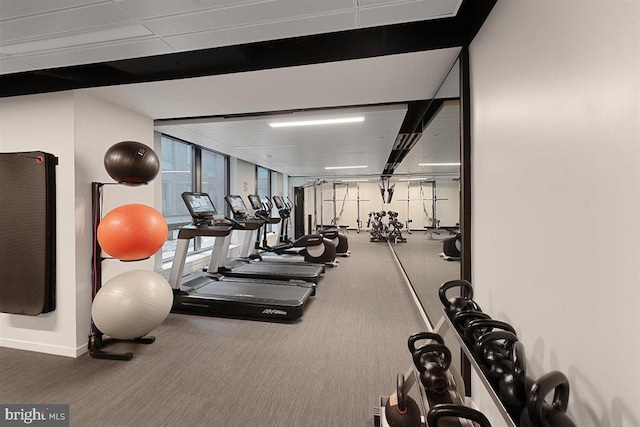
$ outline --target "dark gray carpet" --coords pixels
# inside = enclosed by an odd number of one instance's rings
[[[131,362],[96,360],[87,355],[74,359],[0,348],[1,373],[0,403],[70,403],[72,426],[371,426],[374,406],[380,395],[389,395],[393,390],[397,373],[404,372],[411,362],[405,344],[408,336],[424,327],[408,293],[402,276],[387,245],[370,243],[367,233],[349,233],[353,256],[342,260],[338,268],[329,270],[318,286],[317,294],[300,321],[294,324],[281,324],[232,319],[201,317],[173,314],[153,333],[157,338],[156,343],[146,346],[118,345],[133,349],[135,356]]]
[[[442,314],[442,305],[438,298],[438,288],[446,281],[460,278],[460,269],[461,265],[459,261],[445,261],[439,255],[443,250],[442,238],[436,238],[437,234],[434,233],[434,239],[430,239],[422,231],[415,231],[410,234],[404,234],[407,238],[407,242],[392,245],[432,324],[436,325]]]
[[[443,315],[443,306],[438,297],[438,291],[441,284],[449,280],[460,278],[460,261],[445,261],[439,255],[443,250],[442,238],[446,237],[445,233],[439,237],[435,232],[432,240],[422,231],[415,231],[411,234],[403,233],[408,242],[393,244],[392,246],[422,305],[432,325],[435,326]],[[452,333],[448,333],[444,337],[446,343],[453,355],[452,366],[460,368],[460,346]],[[456,290],[450,290],[452,296]]]

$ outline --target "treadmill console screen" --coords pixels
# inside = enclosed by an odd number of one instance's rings
[[[235,217],[239,214],[246,214],[247,210],[246,206],[241,196],[237,195],[229,195],[225,197]]]
[[[261,210],[262,208],[262,204],[258,195],[250,195],[248,196],[252,209],[255,210]]]
[[[285,207],[284,202],[281,196],[277,195],[276,194],[273,198],[275,205],[277,209],[281,209]]]
[[[211,200],[210,196],[206,193],[182,192],[182,197],[192,217],[198,220],[207,219],[211,219],[218,215],[217,211]]]

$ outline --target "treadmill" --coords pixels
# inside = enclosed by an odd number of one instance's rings
[[[231,234],[225,237],[225,241],[219,254],[220,258],[215,265],[219,265],[217,272],[222,274],[226,277],[234,277],[291,281],[302,281],[317,284],[325,270],[323,265],[306,263],[293,264],[289,263],[278,264],[262,262],[248,258],[254,233],[264,225],[264,220],[249,216],[243,201],[239,199],[242,205],[238,204],[237,196],[228,195],[224,198],[231,207],[234,214],[233,230],[246,231],[239,258],[224,258],[228,253],[231,240]],[[210,268],[209,272],[216,272]]]
[[[182,198],[188,202],[194,220],[192,224],[181,228],[178,235],[178,242],[170,275],[169,282],[174,292],[172,312],[187,314],[198,314],[210,316],[224,316],[243,317],[275,321],[291,321],[301,317],[305,306],[314,291],[306,281],[304,286],[296,285],[291,282],[265,281],[226,278],[222,275],[203,272],[195,272],[183,277],[185,263],[190,239],[200,236],[216,237],[212,254],[212,261],[219,256],[213,256],[222,249],[225,239],[233,229],[234,221],[222,218],[218,215],[207,193],[185,193]],[[214,272],[218,269],[218,265],[210,264]]]

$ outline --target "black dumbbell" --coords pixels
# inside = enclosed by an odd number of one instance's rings
[[[526,405],[527,398],[533,384],[533,380],[526,376],[526,362],[524,345],[518,341],[511,348],[510,358],[512,363],[512,370],[501,377],[499,384],[499,396],[505,407],[515,420],[519,419]]]
[[[478,339],[474,349],[484,373],[491,384],[497,389],[499,385],[500,377],[513,370],[513,364],[509,357],[511,353],[511,347],[519,340],[513,332],[500,330],[489,332],[483,335]]]
[[[566,413],[569,401],[569,383],[568,379],[562,372],[556,371],[552,371],[539,378],[533,385],[528,397],[526,407],[522,413],[519,424],[523,427],[575,427],[575,424]],[[554,396],[551,404],[547,403],[544,399],[551,391],[554,391]]]
[[[468,407],[451,404],[440,404],[432,407],[427,416],[427,426],[432,427],[438,427],[441,419],[447,417],[455,417],[472,421],[476,423],[481,427],[491,427],[491,425],[486,417],[480,412]]]
[[[415,400],[408,396],[405,386],[404,374],[398,374],[397,379],[397,388],[396,393],[389,398],[385,406],[385,417],[390,427],[417,427],[421,426],[421,415],[419,407]]]
[[[444,393],[449,387],[449,378],[447,372],[450,366],[452,359],[451,351],[445,346],[441,344],[428,344],[416,350],[413,354],[413,362],[420,374],[420,380],[427,393]]]
[[[473,289],[471,283],[465,280],[457,279],[458,280],[453,280],[443,283],[439,289],[439,297],[443,305],[448,316],[452,318],[457,312],[470,310],[481,311],[480,307],[473,300]],[[465,296],[459,296],[448,298],[446,294],[448,290],[459,287],[465,290]]]
[[[444,345],[444,341],[442,337],[438,334],[430,332],[419,332],[411,335],[408,340],[408,346],[409,350],[412,355],[416,350],[415,343],[420,340],[424,340],[428,339],[436,342],[440,344]]]
[[[496,330],[501,330],[516,333],[514,328],[508,323],[492,319],[477,319],[470,322],[467,326],[465,333],[464,339],[470,347],[474,347],[479,337],[489,332]]]
[[[470,322],[474,320],[485,319],[491,319],[489,315],[481,311],[470,310],[468,311],[462,311],[457,313],[453,316],[452,321],[453,325],[463,338]]]

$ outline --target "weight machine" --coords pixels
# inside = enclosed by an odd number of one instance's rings
[[[410,214],[410,202],[419,200],[422,202],[423,212],[427,220],[431,222],[431,226],[424,226],[426,229],[425,234],[428,235],[429,239],[433,239],[433,231],[440,229],[440,221],[437,216],[437,202],[449,200],[448,198],[437,198],[437,186],[435,180],[418,180],[420,191],[419,198],[411,198],[411,181],[407,182],[407,199],[400,199],[400,201],[407,201],[407,215],[406,228],[408,233],[411,234],[410,228],[409,224],[414,221],[409,218]],[[430,198],[425,198],[424,187],[425,184],[430,184],[432,193]],[[425,202],[426,201],[431,201],[431,209],[432,215],[429,215]]]
[[[322,202],[333,202],[333,218],[331,221],[332,225],[340,227],[338,223],[344,212],[345,204],[348,201],[355,201],[357,205],[356,231],[359,233],[362,227],[362,221],[360,217],[360,201],[369,201],[369,199],[360,199],[360,187],[359,182],[355,182],[356,190],[356,199],[348,198],[349,194],[350,183],[333,182],[332,185],[332,193],[333,197],[330,199],[323,199],[323,189],[321,184],[320,187],[320,195]],[[341,200],[337,199],[337,187],[346,187],[345,194]],[[337,202],[342,201],[340,213],[337,212]],[[321,203],[321,220],[323,213]]]

